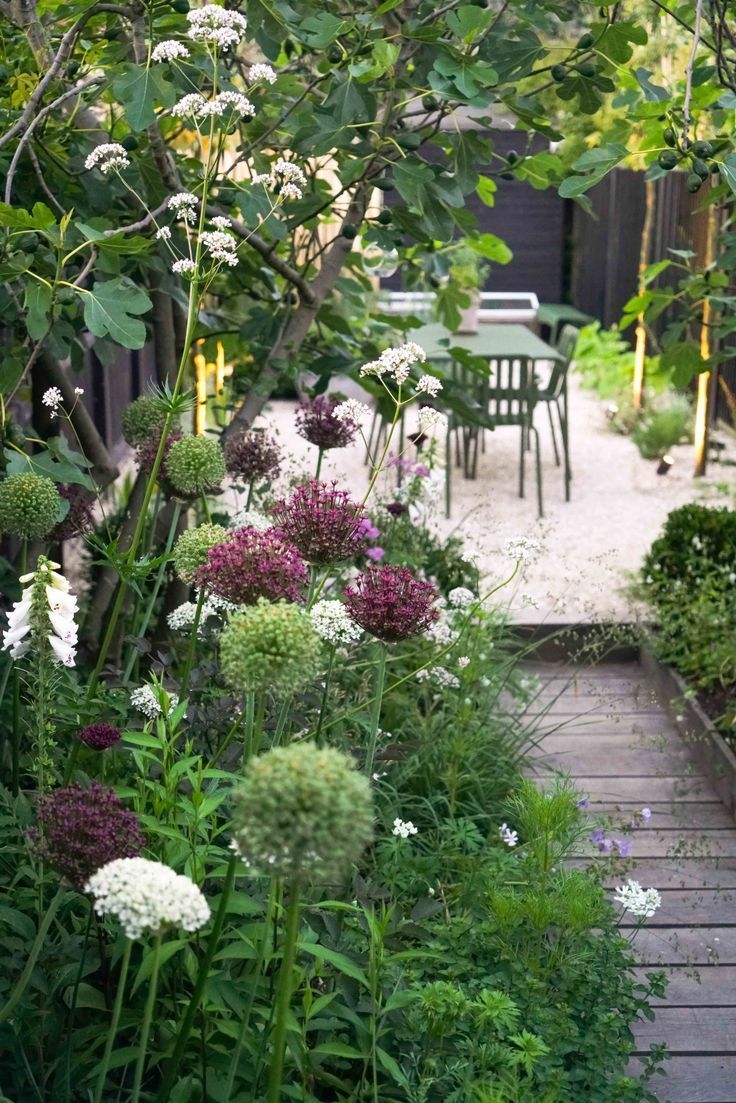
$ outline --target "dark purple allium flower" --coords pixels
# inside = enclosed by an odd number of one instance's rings
[[[312,399],[302,398],[296,414],[297,434],[324,451],[336,448],[346,447],[354,441],[358,427],[351,419],[340,420],[334,416],[334,410],[341,404],[341,400],[330,396],[318,396]]]
[[[79,734],[80,740],[93,750],[102,751],[111,747],[121,739],[119,730],[108,724],[102,722],[92,724],[83,729]]]
[[[87,788],[75,783],[40,796],[37,806],[38,824],[29,833],[35,852],[80,891],[95,871],[112,860],[137,856],[146,842],[135,814],[126,808],[113,790],[93,781]]]
[[[396,501],[388,504],[386,507],[387,512],[395,517],[401,516],[408,512],[408,507],[400,502]]]
[[[281,449],[263,430],[252,430],[228,438],[224,447],[224,455],[227,472],[248,482],[256,479],[275,478],[279,475],[281,459]]]
[[[260,597],[275,601],[282,599],[294,602],[303,600],[309,573],[298,549],[273,528],[261,532],[249,526],[235,530],[224,542],[209,549],[206,563],[194,572],[194,584],[206,591],[238,604],[255,604]]]
[[[160,443],[160,434],[153,434],[151,438],[137,448],[136,453],[136,460],[141,471],[151,473]],[[159,471],[159,481],[161,481],[165,468],[165,462],[171,447],[175,442],[182,439],[182,433],[171,433],[166,440],[161,467]]]
[[[371,521],[362,511],[362,507],[353,501],[347,491],[339,490],[336,483],[328,484],[311,479],[308,483],[298,486],[290,498],[277,501],[272,512],[278,531],[297,548],[307,562],[320,565],[333,564],[347,560],[365,549],[373,529]]]
[[[416,636],[426,631],[440,614],[434,603],[438,593],[430,583],[417,580],[408,568],[385,566],[381,567],[370,567],[363,573],[358,575],[354,586],[347,586],[345,592],[345,604],[352,619],[367,631],[384,642],[395,642]]]
[[[83,534],[90,531],[93,526],[93,504],[95,500],[95,494],[86,488],[76,484],[57,485],[58,493],[69,502],[69,509],[65,518],[52,529],[47,538],[51,542],[60,542]]]

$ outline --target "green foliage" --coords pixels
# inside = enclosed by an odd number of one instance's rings
[[[17,536],[27,540],[44,537],[62,517],[62,500],[52,480],[43,475],[28,471],[8,474],[0,483],[0,532]]]
[[[655,459],[668,451],[674,445],[692,441],[693,409],[687,396],[674,393],[669,393],[658,397],[646,407],[637,421],[630,435],[644,458]]]

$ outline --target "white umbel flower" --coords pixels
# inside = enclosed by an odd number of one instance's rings
[[[95,912],[102,916],[113,915],[120,923],[127,937],[133,941],[145,934],[159,934],[169,927],[180,927],[189,932],[197,931],[206,924],[210,916],[210,909],[202,892],[188,877],[177,874],[168,866],[140,857],[115,859],[96,871],[85,885],[85,890],[93,896]]]
[[[229,10],[215,4],[207,4],[200,8],[189,11],[186,16],[190,24],[188,34],[190,39],[216,46],[221,49],[226,50],[238,44],[247,29],[247,20],[241,13]]]
[[[250,68],[248,75],[248,80],[251,85],[260,82],[264,82],[270,84],[274,84],[277,79],[277,74],[269,64],[257,63]]]
[[[420,433],[427,435],[433,434],[438,431],[446,430],[447,426],[447,419],[445,414],[431,407],[424,407],[419,411],[418,420],[418,429]]]
[[[333,411],[333,416],[340,421],[351,421],[360,426],[364,425],[368,419],[372,416],[372,410],[366,404],[354,399],[348,399],[337,406]]]
[[[348,645],[357,641],[362,635],[363,630],[350,616],[343,603],[335,599],[323,599],[315,604],[310,612],[314,629],[321,638],[327,642],[336,645]]]
[[[188,258],[183,258],[174,262],[171,267],[174,273],[180,275],[192,275],[196,270],[196,266],[194,261]]]
[[[467,607],[475,603],[476,599],[472,591],[464,587],[457,587],[448,592],[448,601],[449,605],[455,608],[462,608]]]
[[[280,199],[302,199],[308,181],[302,169],[295,163],[282,158],[277,160],[271,167],[269,172],[257,175],[252,178],[251,183],[256,184],[264,184],[272,188],[278,188]]]
[[[397,817],[393,822],[392,834],[395,836],[406,839],[410,836],[418,834],[418,830],[412,821],[404,821]]]
[[[163,713],[161,701],[163,691],[157,693],[152,686],[146,684],[133,690],[130,697],[130,705],[149,719],[154,719]],[[170,715],[178,704],[178,697],[174,694],[168,694],[169,707],[168,711]]]
[[[661,904],[661,894],[654,888],[644,890],[638,881],[629,879],[626,884],[616,889],[615,899],[627,911],[631,912],[636,918],[652,918]]]
[[[503,554],[508,557],[523,563],[527,562],[534,557],[540,552],[540,545],[536,540],[526,537],[508,538],[503,547]]]
[[[182,217],[189,221],[199,203],[199,199],[195,194],[188,192],[179,192],[171,196],[168,200],[167,207],[175,212],[178,217]]]
[[[405,382],[409,375],[411,367],[414,363],[426,361],[426,353],[424,349],[414,342],[408,342],[400,346],[390,348],[383,351],[377,360],[366,363],[360,368],[360,376],[367,376],[372,375],[380,377],[386,374],[390,375],[398,385]]]
[[[90,152],[85,161],[85,168],[89,171],[97,167],[103,175],[127,167],[131,164],[125,149],[120,143],[102,143]]]
[[[20,581],[24,587],[20,598],[8,615],[8,627],[3,633],[2,649],[7,650],[13,659],[20,659],[33,647],[49,645],[53,659],[64,666],[70,667],[75,665],[76,647],[78,640],[78,630],[75,620],[77,609],[77,598],[69,592],[69,583],[58,571],[60,565],[42,558],[35,572],[21,576]]]
[[[49,387],[44,393],[42,397],[42,403],[50,408],[52,416],[56,416],[58,408],[63,403],[63,396],[58,387]]]
[[[272,523],[266,515],[257,510],[249,509],[242,509],[231,518],[231,528],[239,528],[248,527],[260,532],[264,532],[272,527]]]
[[[151,55],[153,62],[173,61],[182,58],[190,58],[190,53],[187,47],[182,43],[175,40],[164,40],[156,45],[153,49]]]
[[[421,376],[417,383],[416,389],[418,393],[425,393],[433,397],[437,396],[442,389],[442,382],[437,377],[426,374]]]
[[[238,264],[237,249],[237,240],[232,234],[219,230],[205,231],[200,234],[200,241],[214,261],[233,267]]]

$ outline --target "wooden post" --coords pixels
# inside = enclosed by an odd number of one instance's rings
[[[649,263],[654,222],[656,193],[654,181],[645,180],[645,216],[642,232],[640,247],[638,293],[640,296],[645,290],[643,275]],[[643,312],[638,315],[635,333],[635,345],[633,391],[633,404],[635,409],[639,410],[643,404],[645,373],[647,335]]]
[[[714,399],[715,375],[707,369],[698,375],[694,431],[695,462],[694,477],[701,477],[706,475],[709,421]],[[700,335],[700,351],[702,360],[706,360],[710,357],[712,350],[710,330],[713,320],[713,313],[710,300],[706,298],[703,307]],[[711,205],[708,212],[705,251],[705,265],[706,269],[713,265],[718,225],[717,209],[715,205]]]

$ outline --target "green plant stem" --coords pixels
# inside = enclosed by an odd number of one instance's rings
[[[17,796],[20,788],[20,753],[21,741],[20,734],[21,712],[21,689],[20,676],[16,665],[13,661],[12,666],[13,687],[12,706],[11,772],[13,796]],[[23,576],[27,571],[28,541],[24,539],[21,546],[21,551],[19,576]]]
[[[283,699],[279,712],[273,738],[273,746],[277,746],[281,745],[288,719],[289,711],[292,701],[292,695],[290,694]]]
[[[266,1098],[266,1103],[280,1103],[286,1042],[288,1017],[292,994],[292,975],[296,954],[296,949],[299,930],[300,908],[299,886],[296,881],[289,886],[290,896],[287,911],[282,950],[282,956],[275,1007],[275,1020],[273,1033],[272,1054]]]
[[[137,631],[137,636],[141,639],[145,638],[165,575],[167,563],[163,562],[159,567],[155,582],[140,625]],[[168,556],[171,551],[176,534],[182,510],[182,504],[178,502],[175,505],[169,530],[164,550],[164,555]],[[137,655],[136,647],[132,645],[124,673],[124,681],[128,681],[131,676]]]
[[[94,911],[92,897],[88,898],[88,912],[82,950],[76,975],[69,1010],[66,1038],[64,1065],[64,1096],[67,1103],[71,1096],[70,1073],[72,1036],[77,997],[84,969]]]
[[[320,705],[320,709],[315,734],[315,741],[318,746],[320,744],[323,722],[325,714],[336,651],[336,646],[331,644],[328,663]]]
[[[184,670],[182,676],[180,688],[180,698],[183,700],[187,695],[191,673],[194,663],[198,634],[202,613],[206,598],[205,590],[201,590],[198,597],[187,653]]]
[[[92,1103],[101,1103],[104,1088],[113,1047],[115,1040],[119,1023],[132,948],[133,944],[132,940],[126,938],[125,945],[121,962],[117,988],[101,1066]]]
[[[206,493],[203,492],[201,496],[202,505],[205,518],[208,523],[211,523],[211,514],[207,497]]]
[[[319,479],[323,462],[324,452],[323,448],[319,448],[318,452],[318,456],[315,474],[315,479]]]
[[[60,888],[52,900],[39,927],[37,934],[27,958],[25,966],[8,999],[0,1011],[0,1024],[6,1021],[11,1015],[21,999],[31,979],[40,952],[46,940],[49,930],[59,906],[65,894],[65,888]]]
[[[376,663],[375,680],[372,715],[366,759],[366,772],[368,779],[372,777],[379,730],[381,709],[385,683],[387,651],[384,643],[377,643],[378,655]]]
[[[227,907],[236,871],[238,859],[236,855],[231,855],[220,899],[205,953],[201,961],[192,995],[181,1023],[171,1057],[168,1063],[162,1084],[156,1099],[156,1103],[164,1103],[168,1099],[178,1073],[180,1064],[209,975],[210,968],[221,937],[227,911]]]
[[[161,935],[157,934],[154,938],[153,949],[153,961],[140,1037],[135,1071],[133,1088],[130,1099],[130,1103],[139,1103],[142,1080],[145,1066],[145,1061],[148,1050],[148,1042],[157,992],[160,961]]]
[[[258,984],[261,977],[268,947],[270,942],[270,931],[275,905],[275,888],[276,882],[272,879],[269,892],[263,927],[263,935],[261,939],[251,981],[250,988],[242,1018],[234,1052],[230,1062],[223,1098],[229,1100],[232,1096],[235,1079],[246,1034],[249,1028],[251,1014],[255,999]]]

